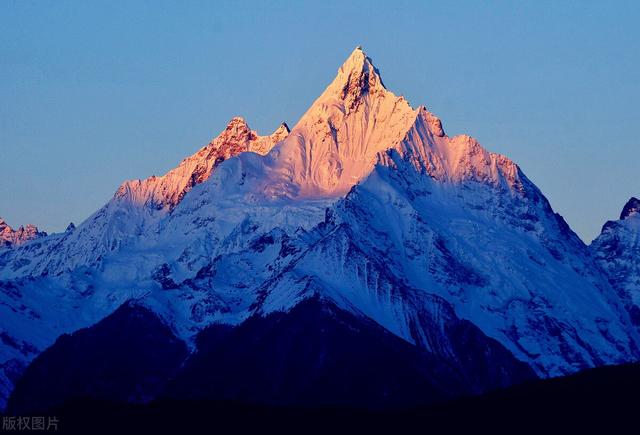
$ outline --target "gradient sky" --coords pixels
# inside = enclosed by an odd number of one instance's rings
[[[405,96],[414,107],[423,104],[442,119],[448,135],[467,133],[477,138],[489,150],[506,154],[520,165],[572,227],[588,243],[606,220],[617,218],[628,197],[640,194],[640,2],[537,1],[525,2],[382,2],[370,1],[258,2],[6,1],[0,2],[0,214],[12,227],[31,222],[48,231],[62,231],[71,220],[78,224],[106,202],[123,180],[163,174],[218,134],[233,115],[242,115],[258,133],[268,134],[283,120],[292,126],[333,78],[339,65],[360,44],[378,67],[389,90]]]

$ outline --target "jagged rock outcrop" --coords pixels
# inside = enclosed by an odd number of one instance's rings
[[[5,247],[9,247],[21,245],[29,241],[47,236],[46,232],[39,231],[37,227],[31,224],[25,226],[21,226],[14,230],[0,217],[0,248]]]

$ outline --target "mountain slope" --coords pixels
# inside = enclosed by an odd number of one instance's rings
[[[625,305],[630,314],[631,319],[636,326],[640,326],[640,200],[633,197],[627,202],[622,211],[619,220],[607,222],[603,227],[601,234],[591,243],[590,248],[598,263],[603,270]]]
[[[389,159],[397,164],[393,167],[381,166],[332,210],[324,226],[317,231],[323,235],[292,266],[264,286],[263,310],[285,309],[307,295],[302,284],[312,282],[346,306],[362,312],[402,338],[427,345],[432,325],[420,323],[430,295],[437,295],[453,305],[457,315],[474,323],[487,335],[498,340],[519,358],[530,363],[541,376],[559,375],[594,366],[632,360],[637,357],[637,338],[625,313],[608,283],[600,276],[584,245],[548,207],[545,199],[527,182],[526,194],[514,197],[511,191],[488,190],[484,184],[442,184],[417,172],[411,161],[391,151]]]

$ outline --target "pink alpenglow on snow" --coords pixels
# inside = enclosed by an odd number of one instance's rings
[[[189,190],[194,186],[206,181],[219,163],[243,152],[252,152],[262,155],[268,153],[275,144],[286,138],[289,133],[289,128],[284,122],[269,136],[260,136],[251,129],[242,117],[234,117],[221,134],[193,155],[185,159],[174,169],[162,176],[153,176],[143,180],[132,180],[124,182],[115,194],[115,198],[127,200],[133,203],[149,206],[153,208],[170,210],[175,207]]]
[[[37,227],[31,224],[25,226],[21,226],[14,231],[1,217],[0,219],[0,246],[16,246],[38,238],[45,237],[48,233],[39,231]]]
[[[475,139],[465,135],[450,137],[445,134],[441,121],[422,106],[415,109],[401,96],[397,96],[386,88],[378,71],[361,48],[357,47],[339,69],[335,79],[305,113],[286,138],[271,151],[263,162],[263,173],[252,188],[254,194],[263,193],[270,198],[285,197],[301,199],[335,198],[345,195],[351,188],[369,175],[376,164],[387,159],[387,151],[393,149],[412,161],[416,167],[426,171],[433,177],[442,181],[459,182],[472,179],[521,191],[518,167],[506,157],[485,151]],[[246,166],[254,166],[248,160]]]

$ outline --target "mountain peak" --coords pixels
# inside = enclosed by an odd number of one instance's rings
[[[633,215],[640,215],[640,199],[636,198],[637,197],[632,197],[625,205],[620,216],[620,220],[624,220]]]
[[[341,67],[341,69],[346,66],[357,64],[362,64],[363,61],[367,60],[371,61],[363,50],[361,46],[357,46],[351,53]]]
[[[365,53],[359,45],[345,61],[339,69],[336,77],[325,93],[333,96],[345,101],[348,108],[356,105],[358,100],[364,95],[371,94],[386,90],[378,69],[374,65],[371,59]]]
[[[168,210],[172,209],[192,187],[203,182],[208,179],[212,172],[221,162],[244,152],[249,151],[263,155],[268,153],[275,144],[286,138],[289,133],[289,127],[283,122],[276,131],[268,136],[259,136],[256,131],[252,130],[244,118],[236,115],[228,123],[224,130],[214,139],[191,156],[183,160],[178,167],[159,177],[153,176],[143,180],[132,180],[124,182],[115,194],[115,198],[125,198],[134,203],[148,205],[151,209]]]
[[[234,116],[228,123],[225,129],[219,137],[223,136],[226,137],[231,137],[237,139],[242,139],[247,138],[253,134],[248,124],[244,118],[238,116]]]
[[[247,123],[245,119],[243,117],[239,116],[235,116],[229,121],[228,126],[237,125],[247,125]]]

